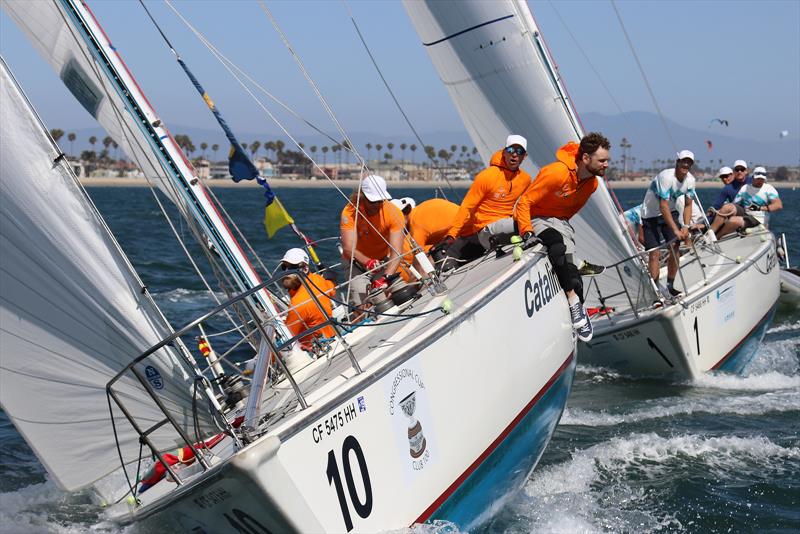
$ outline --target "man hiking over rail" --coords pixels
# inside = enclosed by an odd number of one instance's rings
[[[585,204],[598,185],[597,176],[604,176],[609,163],[610,142],[600,133],[590,133],[582,138],[580,144],[570,141],[556,152],[557,161],[541,168],[533,183],[520,198],[514,213],[514,218],[523,239],[527,241],[535,234],[548,249],[548,254],[560,284],[567,294],[573,326],[580,340],[585,342],[591,340],[593,332],[592,326],[583,304],[583,289],[581,274],[599,274],[603,268],[586,264],[581,271],[575,266],[573,256],[575,250],[574,231],[569,221]]]

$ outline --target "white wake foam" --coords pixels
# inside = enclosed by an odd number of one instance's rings
[[[559,424],[566,425],[599,426],[611,426],[621,424],[630,424],[648,420],[702,413],[709,414],[729,414],[746,416],[789,411],[800,411],[800,389],[773,391],[759,395],[729,396],[706,398],[691,398],[675,397],[650,401],[650,405],[627,412],[617,413],[612,412],[587,410],[579,408],[567,408]]]
[[[733,473],[782,466],[788,460],[800,462],[800,448],[780,446],[763,437],[706,437],[695,435],[664,437],[651,433],[616,438],[573,453],[571,459],[563,463],[538,469],[525,488],[526,497],[516,504],[517,512],[524,517],[530,529],[545,532],[571,532],[683,530],[683,526],[674,515],[660,508],[657,485],[652,487],[632,484],[628,480],[632,471],[639,480],[652,480],[666,475],[681,476],[687,462],[699,462],[721,477],[730,477]]]

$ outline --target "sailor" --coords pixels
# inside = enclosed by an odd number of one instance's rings
[[[369,291],[386,289],[389,285],[389,279],[398,272],[401,264],[401,254],[408,251],[408,244],[404,237],[405,222],[403,214],[395,205],[388,201],[392,199],[388,191],[383,177],[376,175],[369,175],[363,179],[360,191],[355,191],[341,212],[340,225],[342,255],[347,271],[352,260],[353,270],[350,282],[351,303],[357,305],[363,302]],[[366,273],[373,279],[370,283],[365,276],[358,276]]]
[[[414,242],[426,252],[430,250],[432,246],[442,241],[452,226],[454,220],[459,211],[459,205],[441,198],[435,198],[422,202],[412,210],[408,218],[408,227],[410,235]]]
[[[293,337],[328,320],[332,313],[332,303],[329,297],[335,294],[334,283],[327,279],[309,270],[309,258],[305,251],[299,248],[290,248],[284,255],[281,261],[281,269],[285,271],[292,269],[299,271],[307,280],[308,288],[301,282],[301,275],[292,273],[285,276],[282,280],[283,287],[287,290],[290,297],[290,307],[285,322]],[[299,339],[300,347],[307,351],[311,350],[313,339],[321,336],[333,337],[336,333],[331,325],[326,326]],[[309,292],[309,288],[315,297],[316,301]]]
[[[727,166],[723,166],[718,170],[717,177],[723,182],[723,187],[727,185],[733,181],[733,169]]]
[[[670,296],[678,296],[681,292],[673,287],[678,268],[678,243],[676,237],[680,240],[688,239],[692,216],[692,202],[687,202],[681,215],[685,226],[681,227],[675,203],[678,197],[685,195],[695,197],[695,179],[690,171],[694,163],[694,154],[688,150],[682,150],[677,155],[675,167],[661,171],[652,181],[644,197],[642,214],[645,244],[645,249],[652,249],[649,254],[649,272],[654,281],[658,283],[660,271],[660,251],[657,247],[662,243],[671,243],[667,263],[667,285],[666,289]]]
[[[629,225],[632,235],[635,236],[638,242],[643,245],[644,241],[641,216],[642,204],[639,204],[627,210],[623,214],[624,221]]]
[[[691,219],[688,226],[690,232],[702,231],[704,229],[706,222],[703,212],[696,198],[692,198]],[[684,212],[686,199],[687,199],[688,195],[683,195],[678,197],[675,203],[676,210],[679,214]],[[682,228],[687,226],[683,219],[679,217],[679,224]]]
[[[574,231],[569,221],[585,204],[598,185],[597,176],[604,176],[609,163],[610,143],[602,134],[594,132],[583,137],[579,143],[569,142],[556,152],[557,161],[541,168],[536,178],[525,194],[521,196],[514,212],[514,219],[524,240],[529,240],[534,233],[548,249],[548,255],[561,285],[568,297],[572,322],[579,339],[583,341],[591,340],[593,332],[592,326],[583,304],[583,288],[580,271],[575,264],[573,256],[575,251]],[[587,264],[586,274],[598,274],[603,268]]]
[[[410,197],[406,197],[398,199],[392,199],[391,202],[393,204],[399,209],[400,209],[404,216],[405,222],[407,225],[408,221],[409,215],[414,208],[416,207],[416,203],[414,199]]]
[[[490,161],[490,166],[479,173],[476,177],[462,202],[451,227],[444,238],[441,248],[454,260],[449,266],[473,260],[483,255],[491,246],[508,241],[514,233],[512,215],[515,203],[530,184],[530,175],[519,167],[527,155],[527,140],[521,135],[508,135],[504,149],[495,152]]]
[[[712,205],[715,210],[719,210],[724,204],[733,202],[739,190],[743,186],[750,181],[747,175],[747,163],[743,160],[736,160],[734,164],[732,178],[727,182],[723,179],[726,184],[720,192],[716,200]],[[724,167],[720,171],[721,174],[723,170],[729,169],[728,167]]]
[[[735,231],[743,231],[749,228],[757,226],[761,223],[757,217],[758,213],[764,212],[764,225],[768,226],[770,213],[782,210],[782,202],[776,189],[771,185],[766,183],[767,179],[767,173],[764,167],[759,166],[754,169],[751,183],[747,184],[740,189],[733,203],[725,204],[717,213],[711,228],[719,238]]]

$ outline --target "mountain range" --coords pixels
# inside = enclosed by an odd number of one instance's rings
[[[735,159],[746,159],[753,166],[759,164],[797,166],[800,161],[800,132],[790,132],[789,136],[780,139],[777,133],[773,142],[762,142],[722,135],[717,130],[695,130],[666,119],[671,135],[679,149],[687,148],[693,151],[702,166],[718,167],[720,159],[723,165],[731,165]],[[591,112],[580,115],[586,131],[600,131],[612,141],[612,156],[618,163],[621,157],[620,144],[623,137],[631,144],[629,155],[636,158],[635,167],[650,167],[654,161],[671,159],[674,155],[671,142],[658,116],[648,112],[629,112],[624,114],[610,115]],[[406,150],[406,159],[423,160],[425,156],[420,142],[409,134],[391,135],[367,132],[351,132],[350,137],[358,149],[366,152],[365,143],[386,145],[394,142],[393,158],[401,158],[400,143],[415,144],[419,147],[414,155]],[[170,125],[173,135],[184,134],[189,136],[200,154],[200,142],[222,146],[217,156],[224,156],[228,143],[221,131],[177,125]],[[433,145],[437,151],[441,148],[449,149],[451,145],[473,147],[472,143],[466,131],[434,131],[420,134],[424,144]],[[90,148],[88,138],[93,135],[99,139],[93,148],[98,151],[103,148],[100,142],[106,134],[99,128],[75,130],[77,138],[72,149],[65,135],[60,142],[64,150],[77,153]],[[274,141],[282,138],[288,149],[292,146],[287,139],[271,133],[235,132],[241,143]],[[308,146],[330,146],[335,144],[321,134],[298,135],[298,140]],[[336,156],[329,152],[327,161],[334,161]],[[709,140],[713,143],[710,150],[706,144]],[[378,156],[373,147],[371,157]],[[322,160],[322,155],[318,150],[317,157]]]

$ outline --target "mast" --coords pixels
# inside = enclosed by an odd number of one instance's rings
[[[80,37],[128,110],[136,120],[136,124],[147,139],[152,150],[156,154],[167,176],[185,207],[188,216],[192,217],[217,253],[239,291],[243,292],[259,285],[261,281],[239,244],[220,215],[191,165],[144,95],[85,2],[73,0],[60,0],[60,4]],[[268,290],[264,289],[252,295],[262,309],[274,320],[277,333],[284,339],[291,337],[285,325],[280,319]]]

